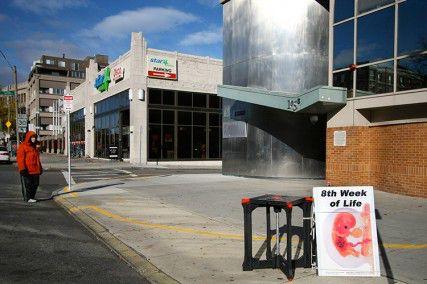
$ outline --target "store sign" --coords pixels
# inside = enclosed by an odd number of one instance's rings
[[[107,66],[104,70],[103,74],[98,75],[98,76],[95,81],[94,87],[99,91],[101,92],[108,91],[109,83],[111,82],[110,75],[110,68],[108,67]]]
[[[124,77],[124,68],[120,67],[117,67],[113,68],[113,79],[115,82],[123,79]]]
[[[176,58],[167,57],[161,56],[148,56],[147,59],[147,64],[148,76],[151,77],[164,79],[175,80],[177,79],[177,75],[176,66],[177,62]]]
[[[313,188],[313,193],[315,205],[316,231],[318,263],[318,268],[319,276],[380,276],[380,272],[378,248],[375,212],[374,195],[372,186],[356,186],[354,187],[317,187]]]

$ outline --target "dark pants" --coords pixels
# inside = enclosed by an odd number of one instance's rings
[[[26,176],[21,176],[22,188],[24,200],[27,201],[30,199],[34,199],[39,185],[39,175],[24,175]]]

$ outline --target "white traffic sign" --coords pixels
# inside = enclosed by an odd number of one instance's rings
[[[372,186],[354,186],[352,187],[317,187],[313,188],[314,208],[316,227],[316,232],[318,263],[318,270],[319,276],[380,276],[380,272],[378,246],[375,213],[374,195]]]
[[[64,110],[67,111],[71,111],[73,108],[73,96],[69,95],[64,95],[64,104],[63,102]]]

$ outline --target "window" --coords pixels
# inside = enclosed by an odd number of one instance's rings
[[[174,105],[175,103],[175,92],[173,91],[163,90],[162,100],[162,104],[165,105]]]
[[[192,95],[191,93],[183,92],[178,92],[178,106],[192,106]]]
[[[427,54],[404,58],[397,61],[397,91],[411,90],[414,89],[427,88]]]
[[[394,72],[393,61],[377,64],[364,67],[357,70],[356,91],[356,96],[362,96],[378,94],[387,93],[393,92]]]
[[[149,89],[149,104],[161,104],[161,90],[157,89]]]
[[[427,50],[427,30],[424,24],[420,24],[426,21],[427,17],[427,1],[423,0],[408,0],[408,1],[400,3],[398,13],[399,11],[398,32],[398,55],[410,54],[415,52]]]
[[[65,61],[58,61],[58,66],[61,67],[65,67]]]
[[[193,95],[193,107],[197,107],[206,108],[206,96],[205,94],[195,93]]]
[[[394,2],[396,0],[358,0],[358,12],[359,14],[367,12],[371,10],[373,10]]]
[[[358,23],[357,38],[358,36],[357,47],[357,64],[363,64],[393,57],[394,43],[394,6],[359,18]]]
[[[354,0],[335,0],[334,18],[334,22],[338,22],[348,18],[350,18],[354,16]]]
[[[79,70],[79,63],[75,62],[73,62],[72,65],[72,70],[77,71]]]
[[[219,97],[215,95],[209,95],[209,108],[213,108],[216,109],[221,108],[221,101],[220,97]]]
[[[334,27],[334,47],[333,54],[334,52],[333,61],[334,61],[333,66],[334,69],[340,69],[348,67],[349,65],[353,63],[354,27],[353,20],[345,23],[338,25]]]
[[[347,98],[349,98],[353,97],[353,71],[348,70],[346,71],[339,72],[333,74],[333,86],[347,88]]]
[[[46,59],[45,62],[46,64],[51,65],[55,64],[54,60],[50,59]]]

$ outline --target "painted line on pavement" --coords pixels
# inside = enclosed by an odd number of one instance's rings
[[[136,220],[132,218],[124,217],[113,213],[107,210],[94,205],[88,205],[86,206],[79,206],[71,208],[70,211],[74,213],[74,212],[81,211],[87,209],[93,210],[101,215],[105,216],[118,221],[133,224],[140,225],[145,227],[165,230],[178,232],[183,233],[188,233],[198,235],[218,238],[223,239],[239,240],[243,240],[243,234],[235,234],[220,232],[202,230],[190,228],[174,226],[170,225],[158,224],[144,221]],[[423,249],[427,248],[427,244],[396,244],[391,243],[389,244],[384,244],[384,247],[390,249]],[[263,241],[267,238],[264,236],[254,236],[253,240],[259,241]],[[276,236],[272,236],[272,240],[274,240]]]
[[[68,187],[67,185],[65,188],[64,186],[64,192],[69,193],[69,196],[74,198],[78,197],[78,193],[76,192],[72,192]]]
[[[126,170],[119,169],[115,169],[115,170],[120,172],[123,173],[127,174],[132,177],[136,177],[139,176],[135,174],[130,171]]]
[[[68,171],[61,171],[67,183],[68,183]],[[72,176],[71,177],[71,185],[75,184],[75,182]]]

